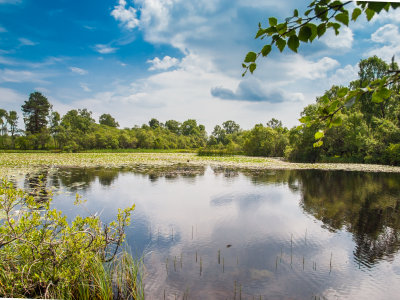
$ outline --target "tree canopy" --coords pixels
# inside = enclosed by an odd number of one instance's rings
[[[30,94],[29,99],[22,105],[22,109],[24,116],[24,120],[26,128],[26,131],[32,134],[38,133],[42,131],[42,129],[46,128],[48,122],[47,117],[48,117],[51,106],[47,98],[39,92],[35,92]]]

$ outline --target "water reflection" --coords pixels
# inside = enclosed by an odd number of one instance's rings
[[[344,228],[349,232],[353,234],[353,238],[357,245],[354,254],[356,260],[368,266],[372,265],[383,258],[389,258],[399,251],[400,205],[400,176],[395,174],[360,173],[350,172],[322,172],[311,171],[299,173],[302,194],[301,205],[305,211],[323,222],[325,227],[329,230],[336,231]]]
[[[400,263],[398,258],[400,217],[399,210],[400,175],[394,174],[333,171],[296,171],[262,170],[254,171],[223,168],[189,167],[182,164],[171,168],[157,168],[144,166],[116,169],[92,168],[69,168],[45,170],[39,174],[30,174],[25,181],[26,187],[37,188],[38,176],[48,186],[82,194],[88,201],[86,209],[91,212],[99,210],[106,222],[114,216],[118,207],[125,207],[137,203],[132,227],[127,232],[127,238],[135,253],[143,255],[148,269],[146,291],[155,299],[161,299],[164,293],[170,298],[176,294],[180,299],[185,292],[192,299],[239,299],[239,292],[243,298],[265,296],[269,299],[296,298],[302,299],[317,296],[329,298],[382,297],[390,298],[400,292],[395,282],[400,279]],[[56,195],[55,205],[72,215],[83,212],[73,208],[68,194]],[[364,276],[362,272],[369,272],[370,276]]]

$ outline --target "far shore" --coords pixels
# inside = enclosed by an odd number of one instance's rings
[[[0,177],[29,169],[36,169],[52,167],[56,168],[61,167],[100,167],[113,168],[130,167],[134,168],[139,166],[148,167],[166,167],[180,165],[184,165],[188,167],[206,166],[244,169],[255,170],[268,170],[272,169],[277,170],[281,169],[290,170],[316,169],[321,170],[333,170],[400,173],[400,167],[370,164],[334,163],[294,163],[285,161],[280,158],[254,157],[244,156],[198,156],[194,153],[49,153],[25,153],[0,153]]]

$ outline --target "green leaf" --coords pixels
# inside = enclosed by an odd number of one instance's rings
[[[334,30],[336,35],[340,34],[339,33],[339,28],[342,26],[338,23],[329,22],[327,25],[328,28],[332,27]]]
[[[311,13],[312,9],[307,10],[304,14],[306,15],[304,16],[307,16]]]
[[[297,50],[300,44],[298,37],[296,35],[292,35],[288,40],[287,45],[288,43],[288,46],[292,51],[297,53]]]
[[[308,26],[311,30],[311,35],[309,39],[311,43],[316,37],[317,35],[317,26],[315,24],[311,23],[309,23]]]
[[[256,64],[255,63],[251,63],[249,66],[249,69],[252,74],[256,68]]]
[[[257,33],[255,37],[255,39],[256,39],[261,36],[265,34],[266,32],[266,30],[261,28],[260,28]]]
[[[286,40],[285,40],[281,38],[277,40],[276,43],[277,46],[281,53],[283,51],[286,45]]]
[[[246,64],[242,63],[242,67],[245,68],[247,68]]]
[[[304,42],[308,42],[309,38],[311,37],[312,33],[311,29],[307,26],[303,26],[299,31],[298,37],[299,39],[300,40]]]
[[[283,34],[287,31],[287,23],[283,23],[279,24],[276,26],[278,33],[282,35]]]
[[[270,27],[266,29],[265,28],[265,33],[270,36],[274,34],[275,33],[277,33],[277,30],[275,26],[271,26],[273,27]]]
[[[376,90],[372,95],[372,97],[371,101],[375,103],[379,103],[384,101],[384,100],[379,94]]]
[[[334,126],[341,126],[342,124],[342,118],[340,116],[336,117],[336,118],[332,120],[331,125]]]
[[[329,113],[333,113],[338,107],[340,105],[340,101],[338,100],[334,100],[336,101],[333,101],[327,109],[328,109]]]
[[[278,19],[274,17],[270,17],[269,20],[270,27],[271,26],[276,26],[278,22],[277,20]]]
[[[307,123],[311,121],[311,117],[307,116],[305,116],[301,118],[300,117],[299,121],[304,124],[305,123]]]
[[[348,88],[347,87],[344,87],[340,88],[337,94],[337,96],[341,98],[342,97],[346,95],[348,91]]]
[[[368,2],[368,9],[370,9],[377,13],[380,13],[385,7],[387,3],[388,2]]]
[[[261,53],[263,57],[264,57],[268,55],[271,51],[272,48],[271,45],[266,45],[262,48]]]
[[[378,103],[383,102],[383,101],[388,99],[391,95],[391,91],[388,89],[384,87],[376,90],[375,90],[373,94],[372,93],[372,97],[371,101],[375,103]]]
[[[295,9],[293,13],[293,17],[298,17],[298,13],[299,14],[297,9]]]
[[[351,19],[352,21],[356,21],[359,16],[361,15],[362,11],[360,8],[355,8],[352,13],[352,17]]]
[[[375,11],[369,8],[368,7],[365,11],[366,17],[367,15],[367,20],[370,21],[373,17],[375,15]]]
[[[321,37],[326,31],[326,24],[324,23],[320,23],[322,24],[318,25],[317,30],[318,37]]]
[[[315,148],[321,147],[323,145],[323,141],[321,140],[319,141],[314,143],[313,146]]]
[[[248,63],[252,62],[256,62],[255,61],[257,57],[257,54],[254,52],[248,52],[245,58],[244,62]]]
[[[335,19],[340,22],[347,26],[348,26],[349,22],[349,17],[348,13],[340,13],[335,16]]]
[[[316,132],[314,136],[316,141],[317,140],[318,140],[324,137],[324,133],[321,129],[320,131]]]

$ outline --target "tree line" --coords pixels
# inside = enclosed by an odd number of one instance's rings
[[[86,109],[72,109],[63,116],[53,110],[47,98],[39,92],[33,92],[21,107],[25,128],[24,132],[17,129],[18,114],[14,111],[0,110],[0,149],[10,149],[29,150],[34,149],[70,151],[97,149],[198,149],[201,154],[242,154],[254,156],[284,157],[290,161],[311,162],[325,161],[344,162],[377,163],[400,165],[400,105],[399,96],[400,86],[397,82],[387,86],[391,93],[381,101],[374,102],[373,93],[364,93],[357,102],[348,105],[335,113],[335,120],[329,129],[324,129],[324,143],[319,147],[312,146],[324,127],[323,123],[308,123],[304,120],[316,118],[321,110],[334,105],[342,94],[366,86],[384,76],[388,70],[398,70],[398,66],[394,59],[389,64],[376,56],[359,61],[358,78],[345,86],[333,86],[321,96],[316,98],[316,102],[302,109],[300,121],[304,124],[288,129],[278,120],[274,118],[264,124],[256,124],[251,130],[244,130],[232,119],[215,126],[211,134],[207,135],[204,125],[198,124],[196,120],[190,119],[183,122],[168,120],[164,123],[154,118],[141,126],[120,129],[117,121],[109,114],[102,114],[97,123],[93,118],[91,112]]]

